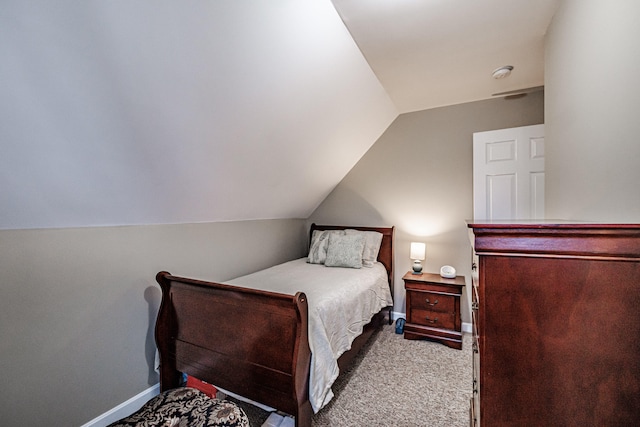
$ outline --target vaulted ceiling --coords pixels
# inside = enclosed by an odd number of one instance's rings
[[[540,45],[554,1],[485,0],[473,2],[458,0],[403,1],[359,0],[311,1],[288,0],[144,1],[60,2],[5,0],[0,15],[0,145],[0,229],[94,226],[308,217],[401,112],[488,98],[493,90],[509,88],[490,81],[483,86],[468,74],[472,69],[485,80],[492,66],[514,61],[513,86],[542,84]],[[483,62],[474,41],[487,31],[487,51],[512,50],[514,56],[496,55]],[[461,24],[464,9],[475,16],[476,22]],[[544,5],[522,12],[511,3]],[[504,34],[494,28],[498,21],[506,25]],[[478,3],[486,4],[489,10],[475,11]]]
[[[544,85],[544,35],[560,0],[333,0],[337,10],[375,73],[401,113],[491,98],[494,94],[538,87]],[[508,79],[494,79],[491,74],[495,69],[509,64],[515,68]]]

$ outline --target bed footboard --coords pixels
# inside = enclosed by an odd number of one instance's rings
[[[310,364],[310,352],[307,334],[307,298],[302,292],[293,296],[173,276],[166,272],[159,272],[156,278],[162,289],[162,300],[156,324],[155,336],[160,356],[160,381],[161,391],[177,387],[181,380],[181,373],[186,373],[232,392],[295,416],[297,426],[310,426],[312,411],[308,395],[308,384]]]

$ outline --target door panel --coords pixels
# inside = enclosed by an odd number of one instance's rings
[[[530,185],[530,207],[533,219],[544,219],[544,199],[545,177],[544,172],[532,172],[529,179]]]
[[[516,213],[516,174],[506,174],[504,175],[494,175],[486,176],[486,208],[491,219],[508,219],[513,217]]]

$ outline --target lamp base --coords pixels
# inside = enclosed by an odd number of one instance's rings
[[[412,266],[413,271],[412,274],[419,275],[421,275],[423,267],[422,266],[420,260],[415,260]]]

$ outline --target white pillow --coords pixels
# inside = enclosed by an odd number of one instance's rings
[[[327,250],[329,242],[329,236],[332,234],[344,234],[344,230],[313,230],[312,237],[307,262],[314,264],[324,264],[327,254]]]
[[[360,234],[364,236],[365,242],[365,246],[363,251],[362,262],[363,267],[372,267],[377,260],[383,236],[382,233],[371,231],[363,231],[351,229],[347,229],[345,234]]]
[[[363,234],[330,234],[325,263],[326,267],[337,267],[362,268],[362,257],[365,240]]]

